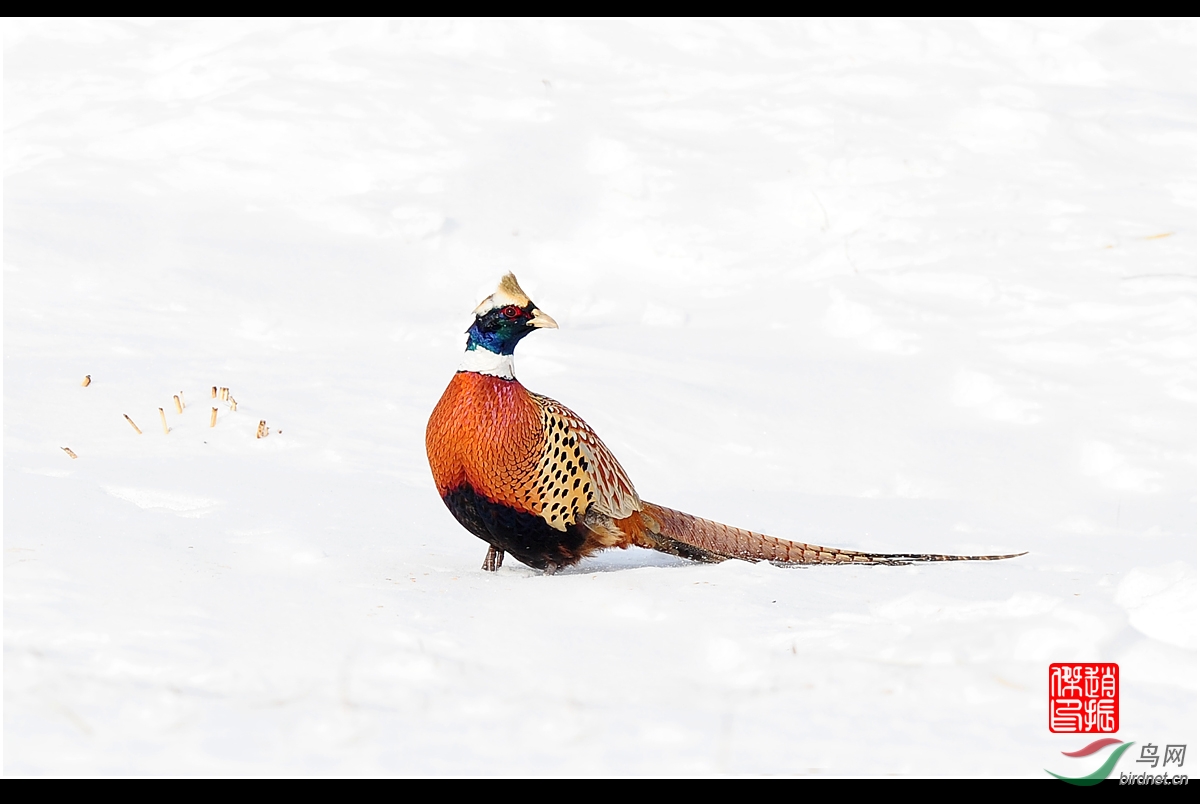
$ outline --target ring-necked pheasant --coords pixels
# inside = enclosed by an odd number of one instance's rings
[[[426,446],[435,483],[446,506],[465,528],[489,544],[484,570],[498,570],[506,551],[525,564],[552,573],[604,548],[636,545],[699,561],[714,562],[731,558],[792,564],[903,564],[917,561],[994,560],[1024,555],[963,556],[931,554],[876,554],[792,542],[716,523],[641,500],[618,461],[582,418],[556,401],[527,391],[513,376],[513,351],[520,340],[538,328],[557,328],[557,323],[530,301],[511,273],[503,277],[497,290],[475,309],[463,361],[434,410],[427,426]]]

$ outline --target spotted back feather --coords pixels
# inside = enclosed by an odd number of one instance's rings
[[[548,398],[533,393],[533,397],[542,408],[544,426],[547,436],[547,457],[558,455],[553,461],[546,461],[546,476],[553,477],[564,476],[570,484],[569,492],[575,493],[576,480],[580,481],[579,485],[591,485],[585,500],[595,506],[595,512],[616,520],[624,519],[640,509],[642,504],[628,476],[611,452],[587,423],[565,406]],[[588,505],[577,506],[573,504],[572,509],[576,516],[583,514]]]

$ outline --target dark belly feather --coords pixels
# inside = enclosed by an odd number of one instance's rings
[[[569,526],[565,532],[551,527],[540,516],[518,511],[508,506],[490,501],[466,484],[450,491],[441,498],[454,516],[467,530],[496,548],[505,551],[523,563],[538,569],[557,568],[574,564],[580,557],[586,538],[586,529],[578,525]]]

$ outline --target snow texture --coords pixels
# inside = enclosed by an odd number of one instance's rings
[[[868,774],[1040,776],[1087,740],[1048,732],[1048,663],[1116,660],[1121,669],[1121,738],[1196,748],[1196,34],[1190,22],[50,21],[4,23],[4,761],[7,774],[439,774]],[[580,413],[611,447],[646,500],[799,541],[874,551],[1030,554],[1002,563],[789,569],[738,562],[704,566],[639,550],[609,552],[553,577],[510,562],[493,576],[479,570],[486,546],[454,522],[436,495],[425,458],[424,423],[460,359],[470,312],[508,270],[562,329],[535,333],[517,351],[518,378]],[[229,387],[239,407],[209,397],[211,386]]]

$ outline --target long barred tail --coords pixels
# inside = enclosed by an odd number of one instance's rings
[[[874,553],[846,550],[784,540],[718,523],[643,501],[640,517],[645,529],[633,535],[633,542],[642,546],[700,561],[720,561],[731,558],[753,561],[765,560],[790,564],[832,564],[849,563],[883,565],[904,565],[916,562],[951,561],[983,561],[1013,558],[1024,554],[970,556],[935,554]],[[630,521],[622,519],[621,526]]]

